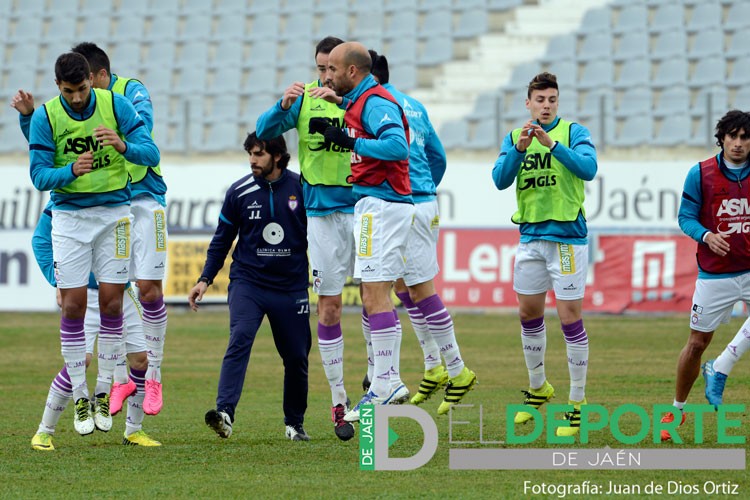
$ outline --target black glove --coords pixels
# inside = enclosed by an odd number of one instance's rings
[[[309,133],[312,134],[318,133],[323,135],[327,128],[331,124],[327,118],[318,117],[314,117],[309,120]]]
[[[324,135],[326,140],[343,148],[349,150],[353,150],[355,145],[356,139],[349,136],[343,129],[333,126],[329,126],[325,131]]]

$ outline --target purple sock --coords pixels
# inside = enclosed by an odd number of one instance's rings
[[[562,329],[566,343],[575,344],[588,344],[587,334],[583,326],[583,321],[582,319],[567,325],[562,324]]]
[[[405,308],[409,309],[410,308],[414,308],[415,306],[413,302],[411,300],[410,296],[408,292],[399,292],[401,293],[396,293],[396,295],[401,301]]]
[[[139,393],[143,394],[145,390],[145,380],[146,370],[133,369],[131,366],[130,371],[130,376],[131,380],[135,383],[137,389],[135,393]]]
[[[340,323],[333,325],[328,326],[318,322],[318,327],[317,331],[319,340],[331,341],[336,339],[342,337],[342,332]]]

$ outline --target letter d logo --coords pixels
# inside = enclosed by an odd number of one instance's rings
[[[438,441],[438,431],[435,422],[427,412],[415,406],[409,405],[378,405],[373,407],[375,411],[374,420],[374,470],[413,470],[425,465],[433,456],[437,449]],[[423,430],[423,443],[419,452],[409,458],[392,458],[388,457],[389,443],[389,428],[388,423],[389,419],[397,417],[410,418],[418,423]]]

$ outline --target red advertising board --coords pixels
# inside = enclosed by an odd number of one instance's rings
[[[635,312],[689,312],[697,270],[695,259],[695,242],[683,235],[617,235],[590,235],[588,280],[584,305],[584,310],[610,313]],[[512,285],[514,255],[520,237],[516,229],[442,229],[438,249],[441,271],[435,281],[437,289],[446,305],[456,307],[490,308],[497,307],[516,307],[517,301]],[[551,292],[547,300],[554,304],[554,296]]]

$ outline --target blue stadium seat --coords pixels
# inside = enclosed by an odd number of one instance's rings
[[[212,2],[203,0],[182,0],[181,12],[185,13],[189,16],[201,15],[202,16],[210,16],[212,12]],[[210,21],[210,18],[205,21]],[[206,23],[210,25],[210,22]]]
[[[487,11],[483,9],[470,10],[469,9],[461,11],[456,29],[453,33],[453,37],[458,39],[473,38],[483,34],[487,32],[488,24]]]
[[[697,33],[709,29],[721,29],[722,18],[721,6],[717,3],[703,2],[694,7],[690,22],[687,25],[686,29],[688,33]]]
[[[167,16],[177,16],[180,12],[180,0],[150,0],[148,10],[148,14],[156,19],[157,18]]]
[[[47,9],[46,0],[25,0],[21,1],[16,1],[15,9],[12,10],[11,14],[11,18],[16,20],[24,18],[36,18],[41,21]]]
[[[452,32],[452,14],[450,9],[443,10],[443,9],[434,8],[434,9],[427,12],[417,32],[419,38],[425,38],[437,36],[450,36]]]
[[[501,117],[503,121],[515,123],[515,127],[529,119],[530,115],[525,103],[527,96],[527,89],[519,87],[517,88],[510,88],[506,87],[503,91],[501,106]],[[480,115],[479,119],[488,119],[492,116],[488,114],[484,116]],[[486,105],[492,112],[497,106]],[[477,106],[482,105],[478,101]]]
[[[731,100],[731,109],[738,109],[748,111],[750,111],[750,86],[743,86],[738,89],[734,94],[734,96]]]
[[[278,44],[275,39],[259,39],[252,42],[250,53],[247,61],[245,65],[253,68],[257,68],[261,66],[269,66],[272,68],[276,67],[278,56]]]
[[[635,115],[650,115],[652,108],[652,97],[651,88],[645,86],[632,87],[626,90],[621,97],[615,108],[614,114],[616,118],[621,120]]]
[[[683,85],[668,88],[661,92],[653,111],[653,116],[657,118],[669,117],[681,113],[686,113],[690,108],[691,97],[689,89]]]
[[[575,60],[577,44],[577,38],[575,34],[564,34],[551,37],[547,45],[544,55],[538,59],[541,64],[549,64],[556,61],[570,61]]]
[[[727,13],[726,19],[721,26],[726,33],[736,33],[750,28],[750,3],[739,0],[732,3]]]
[[[172,88],[172,92],[184,95],[202,95],[206,86],[206,71],[204,67],[193,65],[182,66],[175,78],[175,83]]]
[[[140,78],[152,94],[168,93],[172,88],[173,71],[171,65],[168,66],[150,63],[144,68],[143,76]]]
[[[144,36],[144,41],[153,43],[164,42],[174,43],[177,36],[177,20],[176,16],[170,15],[162,15],[152,19],[149,29]]]
[[[212,36],[212,39],[222,42],[227,41],[232,41],[236,44],[240,41],[244,40],[247,30],[247,19],[244,13],[226,13],[218,17],[215,31]]]
[[[247,80],[247,84],[242,91],[252,94],[257,93],[263,93],[281,96],[277,90],[277,74],[276,70],[273,66],[261,65],[253,65],[250,70]],[[283,82],[284,88],[291,84],[292,80],[288,82]]]
[[[732,65],[732,69],[727,77],[726,82],[727,87],[734,88],[745,86],[750,82],[750,54],[734,61]]]
[[[364,10],[355,13],[354,18],[354,22],[351,31],[352,34],[359,38],[364,38],[376,36],[380,36],[383,32],[384,28],[384,17],[381,12],[380,14]]]
[[[614,70],[611,59],[604,59],[602,60],[596,60],[588,62],[584,67],[582,72],[581,77],[577,83],[578,90],[588,90],[597,87],[609,87],[613,86]]]
[[[419,0],[418,5],[418,10],[424,13],[428,13],[437,10],[450,10],[452,7],[452,0]]]
[[[656,39],[653,50],[651,51],[650,56],[653,61],[659,61],[668,60],[676,57],[683,58],[687,50],[687,38],[684,31],[681,29],[674,31],[667,31],[659,34]]]
[[[275,40],[280,30],[279,21],[279,16],[275,13],[264,13],[251,16],[252,22],[251,27],[246,35],[246,40]]]
[[[719,29],[707,29],[696,34],[692,46],[687,55],[689,61],[693,61],[702,59],[722,56],[724,49],[724,33]]]
[[[123,76],[134,77],[140,73],[140,69],[142,58],[141,44],[136,41],[131,41],[116,44],[113,50],[108,51],[112,67],[112,72],[123,71]]]
[[[617,19],[617,21],[613,26],[613,33],[618,34],[623,34],[635,31],[642,31],[647,28],[648,12],[645,5],[633,3],[633,4],[626,7],[621,11]]]
[[[147,68],[164,67],[171,69],[175,63],[176,59],[176,47],[174,43],[170,42],[165,42],[163,43],[156,43],[149,45],[145,61],[145,65]]]
[[[288,40],[284,47],[283,54],[279,59],[277,67],[284,68],[297,66],[301,66],[307,69],[313,64],[313,60],[315,45],[310,39],[306,38]]]
[[[516,7],[520,6],[523,2],[523,0],[487,0],[487,9],[491,12],[503,12],[508,11]]]
[[[212,94],[230,94],[238,97],[242,88],[242,70],[240,64],[222,64],[212,71],[213,80],[207,89],[207,93]]]
[[[551,63],[548,68],[548,71],[556,76],[558,81],[558,86],[575,85],[577,81],[578,66],[576,62],[561,60]],[[524,89],[525,89],[531,79],[536,74],[532,74],[527,80]]]
[[[81,0],[79,15],[87,17],[91,16],[106,17],[111,17],[115,11],[113,1],[111,0]]]
[[[40,52],[40,46],[35,43],[27,43],[13,46],[10,55],[7,60],[7,64],[3,67],[10,69],[11,68],[14,70],[19,67],[26,66],[36,69],[38,68],[38,64]],[[54,60],[53,64],[44,68],[49,71],[53,70]],[[61,54],[56,54],[55,61],[58,56]]]
[[[383,51],[387,56],[390,63],[397,64],[409,64],[414,65],[416,62],[416,50],[417,46],[416,39],[408,36],[404,36],[391,40],[388,44],[387,49]]]
[[[694,68],[693,74],[688,80],[688,88],[697,88],[714,85],[719,85],[724,86],[726,78],[726,64],[724,58],[707,58],[698,61]]]
[[[650,33],[660,33],[676,31],[683,31],[684,17],[684,10],[682,5],[678,3],[674,4],[669,3],[659,6],[653,16],[649,29]]]
[[[208,52],[208,45],[203,41],[195,40],[182,44],[178,51],[178,55],[174,64],[175,67],[181,69],[189,67],[199,68],[205,71],[209,61]]]
[[[128,13],[116,18],[116,26],[115,26],[109,40],[115,42],[139,42],[144,38],[145,20],[141,14],[137,13]]]
[[[606,58],[611,58],[612,54],[612,38],[610,34],[606,33],[593,33],[585,36],[578,49],[576,55],[577,60],[583,62],[598,60]]]
[[[280,13],[286,14],[290,14],[296,12],[305,12],[311,15],[314,10],[314,0],[286,0]]]
[[[578,28],[577,32],[582,35],[586,35],[596,33],[610,33],[612,29],[611,20],[611,13],[608,7],[593,8],[586,10],[583,15],[580,27]]]
[[[439,35],[426,39],[423,44],[423,51],[418,55],[417,62],[418,66],[432,66],[449,62],[453,57],[453,39],[442,35]]]
[[[43,25],[43,21],[41,16],[36,16],[30,15],[19,18],[15,23],[15,26],[11,26],[6,43],[15,44],[23,44],[32,42],[37,43],[42,39]]]
[[[690,110],[690,115],[694,118],[704,119],[709,116],[712,127],[721,116],[725,113],[728,108],[729,97],[727,89],[722,86],[715,86],[713,87],[707,87],[700,89]]]
[[[650,143],[655,146],[674,146],[688,143],[690,138],[693,136],[692,129],[692,121],[690,117],[687,113],[678,113],[670,116],[662,122],[661,126],[658,132]]]
[[[390,76],[390,81],[400,90],[407,92],[413,89],[417,86],[417,78],[416,67],[412,64],[401,63],[403,64],[389,64]]]
[[[497,117],[501,112],[501,108],[503,97],[498,89],[496,89],[480,93],[476,98],[474,102],[474,106],[471,112],[467,117],[470,121],[475,121]]]
[[[384,12],[387,13],[399,12],[408,11],[417,11],[417,0],[384,0],[383,3]]]
[[[340,11],[328,11],[320,14],[317,27],[314,31],[314,36],[316,42],[328,36],[336,36],[342,39],[347,39],[347,34],[348,16],[346,12]]]
[[[278,40],[290,40],[294,39],[311,40],[313,36],[312,16],[308,13],[304,12],[298,12],[289,15],[286,19],[283,30],[278,35]],[[256,27],[255,22],[252,28]]]
[[[391,15],[389,21],[386,26],[383,38],[396,39],[403,36],[414,37],[417,29],[417,16],[416,11],[407,10],[399,13],[396,15]]]
[[[687,80],[688,66],[687,60],[682,58],[662,60],[657,68],[651,83],[652,87],[656,89],[674,86],[684,85]]]
[[[649,85],[651,74],[651,64],[649,60],[645,58],[639,59],[632,59],[625,62],[622,66],[618,77],[614,82],[613,87],[618,90],[625,89],[636,86],[644,86]]]
[[[486,17],[487,7],[487,0],[461,0],[453,3],[452,8],[454,12],[459,12],[476,11],[483,12]]]
[[[466,121],[461,119],[446,122],[442,125],[438,134],[441,141],[446,149],[464,149],[468,140],[468,125]]]
[[[200,42],[205,44],[211,38],[211,22],[210,17],[207,18],[205,13],[195,12],[190,12],[183,22],[182,27],[178,34],[176,40],[182,42]]]
[[[633,59],[647,58],[649,55],[649,35],[645,30],[632,31],[623,35],[620,39],[616,49],[614,50],[612,58],[614,62],[621,62]]]
[[[226,15],[240,15],[244,16],[250,12],[245,1],[229,0],[214,0],[214,6],[213,10],[214,14],[221,16]],[[273,10],[275,9],[274,2],[258,2],[262,5],[265,5],[268,9]]]
[[[89,16],[84,19],[82,25],[80,25],[77,35],[77,39],[94,40],[107,40],[110,36],[110,17],[103,18],[96,16]]]
[[[653,122],[650,115],[634,115],[624,120],[619,131],[612,139],[612,145],[619,147],[634,147],[647,145],[651,140],[653,133]]]
[[[731,40],[724,54],[726,59],[730,60],[750,55],[750,44],[747,43],[747,38],[745,34],[739,31],[735,31],[732,36]]]

